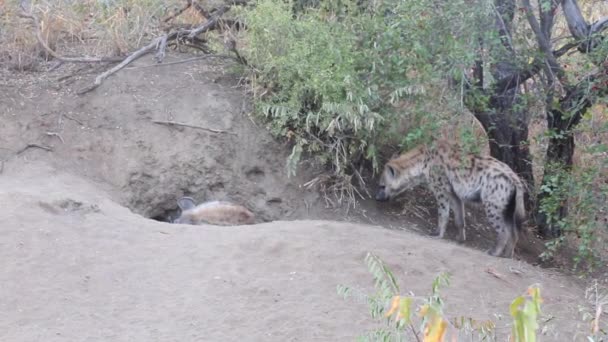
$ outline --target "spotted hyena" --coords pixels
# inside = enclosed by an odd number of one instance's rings
[[[204,224],[219,225],[246,225],[255,223],[255,215],[245,207],[228,202],[220,201],[211,201],[196,205],[193,199],[189,197],[182,197],[177,201],[178,205],[181,210],[181,215],[172,223],[196,225]]]
[[[494,247],[489,251],[490,255],[512,258],[522,222],[525,218],[524,197],[524,183],[509,166],[491,157],[464,153],[458,148],[443,140],[431,145],[422,145],[392,159],[386,163],[379,182],[379,187],[375,196],[377,201],[385,201],[417,185],[425,183],[433,193],[438,205],[438,228],[431,234],[443,238],[449,218],[450,208],[454,211],[455,222],[459,230],[459,241],[466,240],[465,228],[464,202],[482,202],[490,224],[498,233],[497,241]]]

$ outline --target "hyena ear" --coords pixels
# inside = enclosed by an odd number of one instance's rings
[[[392,177],[396,177],[397,173],[397,172],[391,165],[387,165],[387,169],[389,173],[390,176]]]
[[[193,199],[190,197],[181,197],[177,202],[178,205],[181,210],[184,211],[188,210],[194,207],[195,207],[195,203]]]

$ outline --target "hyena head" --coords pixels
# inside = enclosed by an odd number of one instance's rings
[[[424,155],[420,149],[416,149],[387,162],[381,175],[375,197],[376,201],[387,201],[403,192],[420,184],[423,179],[423,171]]]
[[[190,214],[189,210],[193,209],[196,205],[194,201],[191,197],[181,197],[177,202],[178,206],[181,211],[180,216],[173,221],[173,223],[182,224],[194,224],[191,213]]]

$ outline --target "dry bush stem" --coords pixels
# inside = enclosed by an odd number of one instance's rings
[[[64,139],[62,137],[59,133],[55,132],[46,132],[45,134],[48,136],[52,136],[56,137],[63,143],[65,143]]]

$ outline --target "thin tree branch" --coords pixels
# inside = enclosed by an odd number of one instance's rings
[[[579,51],[582,53],[587,53],[591,51],[596,47],[597,47],[599,38],[594,36],[608,27],[608,17],[602,18],[591,25],[588,24],[581,11],[576,0],[562,0],[562,6],[566,19],[570,33],[576,40],[580,42]]]
[[[554,22],[554,16],[560,3],[558,0],[550,0],[550,4],[549,8],[545,8],[544,3],[542,1],[538,1],[539,14],[540,20],[540,28],[542,33],[548,38],[546,39],[551,39],[553,26]]]
[[[542,51],[549,66],[547,69],[547,74],[550,78],[550,82],[552,82],[553,74],[555,74],[562,84],[566,86],[568,82],[565,76],[565,73],[557,61],[551,50],[550,38],[542,31],[538,22],[533,12],[533,10],[529,0],[521,0],[526,10],[526,15],[530,26],[535,35],[541,51]]]
[[[503,92],[524,83],[529,79],[536,75],[541,71],[545,64],[544,60],[540,58],[535,58],[527,68],[518,71],[499,80],[495,86],[498,92]],[[558,58],[564,55],[569,51],[578,46],[579,42],[571,42],[566,44],[557,50],[554,50],[552,53],[555,58]]]

